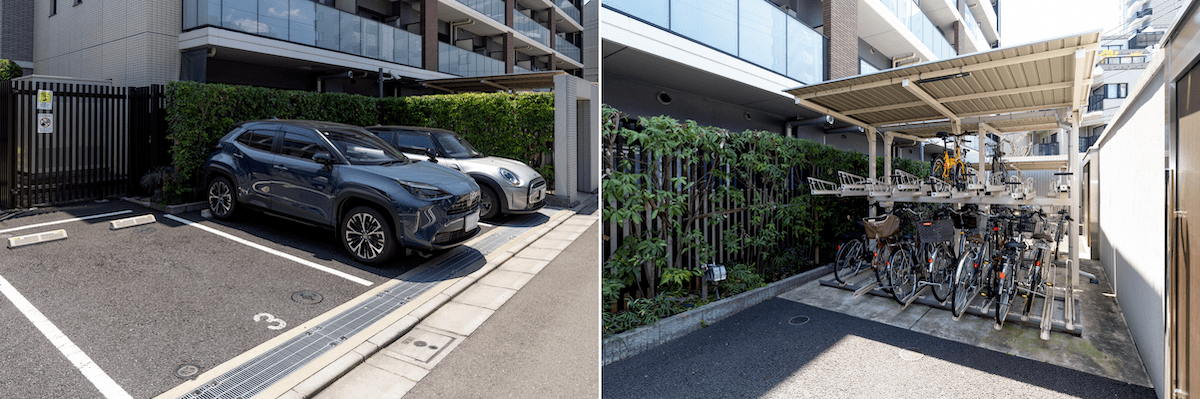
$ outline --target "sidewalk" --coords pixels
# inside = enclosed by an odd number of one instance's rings
[[[596,313],[545,306],[541,298],[556,293],[582,299],[589,303],[598,303],[598,283],[594,275],[561,272],[563,268],[594,270],[598,252],[597,211],[590,214],[579,214],[553,220],[544,232],[529,237],[507,250],[512,255],[501,262],[491,262],[430,301],[438,309],[418,321],[411,317],[393,327],[406,329],[393,343],[381,343],[374,353],[361,353],[363,361],[355,365],[334,363],[344,372],[330,383],[316,376],[299,384],[279,398],[398,398],[413,390],[413,396],[426,397],[436,395],[497,397],[512,389],[511,395],[527,396],[531,387],[520,388],[523,378],[514,378],[514,371],[531,378],[586,363],[584,373],[568,379],[577,382],[589,375],[592,385],[571,383],[588,397],[598,394],[599,381],[595,366],[598,362],[595,336],[588,338],[587,333],[598,334],[597,320],[574,317]],[[538,328],[530,332],[535,325],[569,331],[572,337]],[[547,358],[547,354],[574,358],[562,365]],[[517,383],[515,387],[496,386],[493,382],[481,383],[485,379]],[[577,345],[546,342],[573,338],[581,340]],[[446,370],[435,368],[449,357],[456,359],[443,366]],[[582,288],[568,288],[557,286],[563,281]],[[578,397],[575,393],[556,393],[551,396]],[[440,388],[423,388],[426,380]],[[460,390],[458,394],[449,394],[446,386]],[[561,312],[570,312],[572,318],[562,318]],[[513,358],[527,360],[513,365]],[[532,353],[538,349],[556,353]],[[555,367],[537,366],[538,361]],[[541,280],[539,274],[554,274]],[[323,382],[329,384],[323,388],[314,386]],[[557,320],[546,325],[545,320]]]

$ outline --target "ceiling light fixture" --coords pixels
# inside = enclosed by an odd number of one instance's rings
[[[923,79],[916,81],[916,83],[921,84],[934,82],[946,80],[971,76],[971,72],[961,72],[956,74],[938,77]]]

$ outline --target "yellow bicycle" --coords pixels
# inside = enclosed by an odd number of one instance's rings
[[[952,137],[955,143],[953,150],[944,152],[941,157],[936,158],[932,166],[930,176],[941,179],[945,182],[961,190],[965,185],[965,175],[967,167],[965,161],[965,155],[962,150],[963,146],[963,140],[961,135]],[[943,148],[949,148],[949,144],[952,135],[946,132],[938,132],[937,137],[943,139]]]

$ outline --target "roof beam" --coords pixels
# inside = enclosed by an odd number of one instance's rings
[[[795,103],[810,109],[852,124],[867,129],[874,129],[871,125],[867,123],[832,110],[804,99],[796,98]]]
[[[917,107],[925,105],[924,101],[917,101],[913,102],[901,103],[882,106],[858,109],[854,110],[845,111],[841,112],[846,115],[851,115],[864,113],[879,112],[907,108]]]
[[[843,93],[865,89],[900,84],[905,80],[917,80],[934,78],[1001,67],[1021,63],[1042,60],[1074,54],[1078,50],[1088,49],[1092,45],[1075,46],[1033,54],[1021,55],[1013,57],[967,65],[956,68],[949,68],[939,71],[927,73],[920,73],[900,78],[895,78],[845,87],[820,91],[796,96],[802,99],[808,99],[821,96]]]
[[[1042,85],[1017,88],[986,92],[942,98],[937,101],[944,103],[970,100],[1018,94],[1029,93],[1048,90],[1073,88],[1074,82],[1061,82]]]
[[[501,85],[489,80],[485,79],[482,79],[478,81],[483,84],[497,88],[501,90],[508,91],[513,91],[511,88]]]
[[[423,86],[443,91],[444,91],[454,95],[455,91],[447,88],[432,84],[428,83],[422,83]]]
[[[1086,49],[1080,49],[1075,52],[1074,63],[1075,61],[1075,67],[1073,96],[1071,108],[1076,111],[1082,107],[1083,101],[1086,97],[1083,90],[1089,89],[1091,87],[1083,87],[1085,76],[1091,69],[1090,63],[1085,62],[1086,53]]]
[[[960,117],[956,115],[933,97],[908,79],[904,79],[901,86],[910,92],[943,115],[954,121],[960,121]]]
[[[1068,108],[1073,104],[1067,101],[1066,103],[1048,104],[1032,106],[1020,108],[997,110],[972,113],[960,115],[964,118],[969,117],[990,115],[997,114],[1013,113],[1033,111]]]

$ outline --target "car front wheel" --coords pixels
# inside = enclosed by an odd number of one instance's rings
[[[237,209],[236,196],[233,186],[228,179],[221,177],[216,177],[208,184],[208,207],[213,216],[218,219],[227,220],[231,218]]]
[[[354,207],[342,220],[339,236],[346,251],[358,262],[370,265],[378,265],[390,260],[396,251],[398,245],[394,233],[386,219],[375,209],[364,206]]]
[[[500,208],[499,198],[491,188],[480,183],[480,220],[490,220],[499,214]]]

